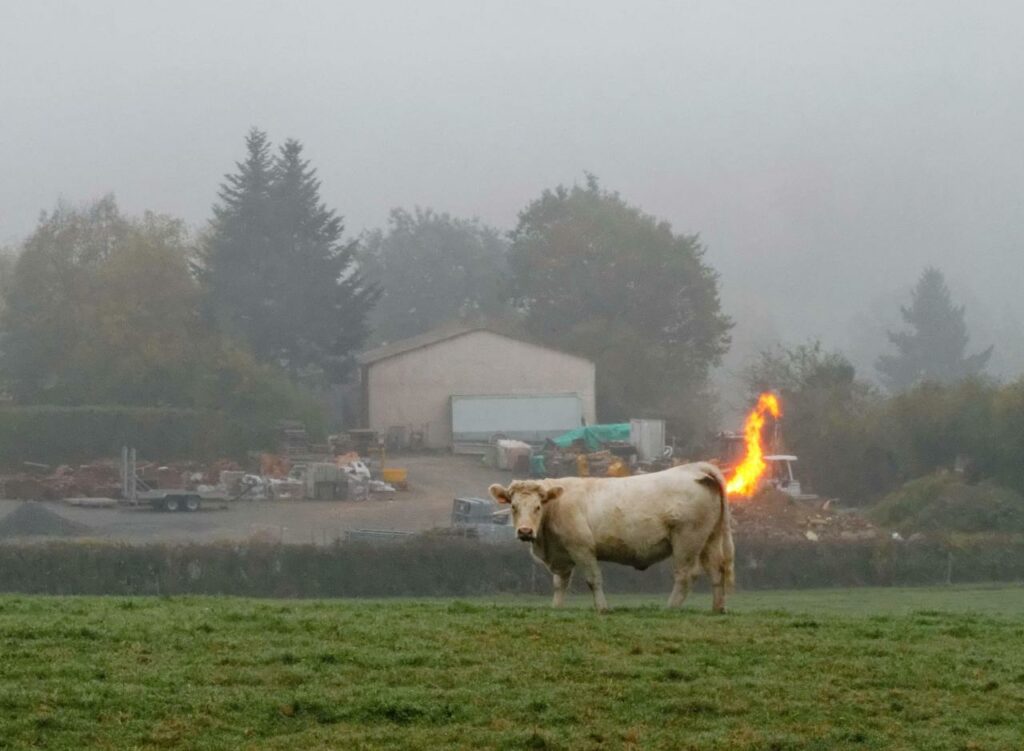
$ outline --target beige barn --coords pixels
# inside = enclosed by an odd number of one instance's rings
[[[360,356],[363,424],[398,443],[414,443],[428,448],[473,450],[497,434],[537,441],[579,426],[580,422],[595,423],[595,365],[587,359],[543,346],[482,326],[449,326],[369,351]]]

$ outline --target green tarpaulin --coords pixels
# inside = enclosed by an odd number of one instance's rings
[[[554,439],[553,443],[562,448],[568,448],[576,441],[582,439],[587,449],[593,451],[600,449],[602,445],[611,442],[628,442],[630,435],[630,423],[617,423],[615,424],[604,424],[581,427],[570,431]]]

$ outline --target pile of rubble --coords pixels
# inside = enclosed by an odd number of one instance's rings
[[[232,460],[219,460],[213,463],[179,462],[164,465],[140,462],[136,466],[137,477],[149,488],[176,489],[213,493],[220,491],[233,498],[282,500],[286,499],[365,500],[371,496],[390,497],[396,490],[409,488],[404,470],[392,468],[382,469],[378,479],[358,454],[352,453],[336,457],[326,456],[313,461],[296,461],[294,457],[275,454],[264,454],[253,458],[249,472]],[[118,499],[122,497],[121,464],[116,460],[105,460],[76,466],[64,465],[54,468],[44,464],[26,463],[18,472],[0,476],[0,499],[45,501],[56,500]]]
[[[768,489],[749,499],[737,498],[731,500],[730,505],[737,536],[761,539],[797,541],[842,540],[851,541],[877,538],[881,533],[871,522],[852,510],[838,508],[835,501],[817,498],[809,499],[795,498],[778,490]]]
[[[384,469],[379,472],[383,479],[396,472],[401,479],[399,487],[382,479],[375,478],[369,467],[358,454],[354,452],[332,457],[322,457],[318,460],[293,461],[287,457],[264,453],[260,459],[260,470],[258,474],[239,471],[224,471],[220,473],[219,486],[234,496],[243,496],[247,499],[299,500],[304,499],[327,500],[366,500],[374,494],[390,497],[399,489],[408,489],[404,470]]]
[[[122,495],[120,463],[116,460],[103,460],[81,465],[62,465],[55,468],[40,464],[26,464],[22,471],[0,476],[0,497],[7,499],[34,500],[59,500],[69,498],[118,498]],[[219,483],[221,472],[238,469],[239,464],[228,460],[221,460],[207,466],[196,462],[182,462],[165,465],[140,463],[137,467],[138,477],[150,487],[194,489],[201,485]]]
[[[117,497],[121,491],[120,470],[116,462],[110,461],[73,467],[64,465],[52,469],[43,465],[27,465],[23,471],[0,478],[0,496],[9,499],[40,500],[57,500],[71,496],[94,497]]]
[[[25,502],[0,520],[0,539],[39,536],[80,536],[88,533],[91,529],[86,525],[66,518],[35,502]]]

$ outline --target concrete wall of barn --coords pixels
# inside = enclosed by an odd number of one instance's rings
[[[475,331],[372,363],[364,369],[367,425],[384,436],[390,428],[399,427],[408,432],[422,430],[425,444],[433,449],[451,447],[450,400],[451,395],[523,395],[576,392],[582,400],[583,413],[589,424],[595,423],[595,368],[592,362],[575,356],[513,339],[489,331]]]

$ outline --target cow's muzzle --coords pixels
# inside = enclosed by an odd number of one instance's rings
[[[534,540],[534,532],[531,528],[525,527],[520,527],[517,531],[517,536],[519,540],[529,542]]]

